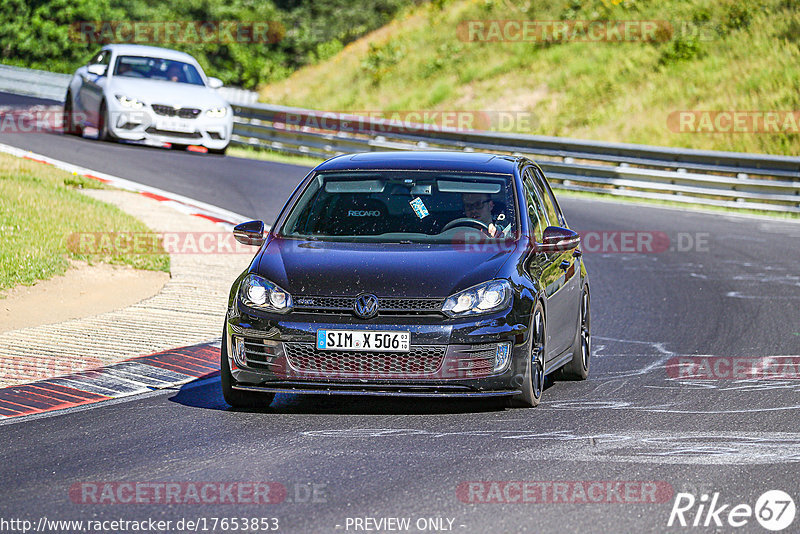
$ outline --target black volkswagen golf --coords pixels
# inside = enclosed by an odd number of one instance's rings
[[[260,247],[248,269],[237,278],[231,289],[221,349],[221,381],[225,401],[234,406],[265,406],[277,392],[428,397],[507,397],[511,406],[535,407],[541,399],[546,376],[555,373],[570,379],[587,379],[591,354],[589,285],[578,234],[571,230],[540,167],[526,158],[478,153],[424,152],[341,155],[316,166],[296,189],[267,233],[262,221],[245,222],[234,229],[237,241]]]

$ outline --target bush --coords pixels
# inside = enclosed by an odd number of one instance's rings
[[[679,36],[668,43],[661,53],[659,60],[659,65],[665,65],[676,62],[689,60],[703,56],[704,52],[701,44],[696,37],[687,37]]]
[[[263,83],[280,79],[304,65],[329,58],[350,42],[390,21],[400,9],[419,0],[377,0],[367,3],[356,0],[258,0],[207,0],[200,2],[173,0],[160,3],[149,0],[3,0],[0,4],[0,62],[39,69],[70,73],[83,64],[107,41],[87,39],[70,26],[75,23],[109,21],[204,21],[274,22],[285,30],[275,42],[264,43],[238,42],[223,43],[217,42],[182,43],[165,42],[143,43],[177,49],[194,55],[210,75],[220,77],[224,83],[251,88]]]
[[[749,26],[752,16],[749,5],[742,3],[737,3],[730,6],[727,11],[724,24],[727,29],[734,30],[744,29]]]
[[[362,62],[362,67],[370,76],[374,84],[378,84],[391,67],[398,63],[404,55],[402,47],[392,42],[388,42],[381,46],[370,43],[368,54]]]

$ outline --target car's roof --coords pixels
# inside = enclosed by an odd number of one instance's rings
[[[189,61],[196,64],[196,59],[189,54],[172,49],[157,47],[143,45],[123,44],[114,44],[103,47],[112,50],[118,55],[151,56],[166,59],[170,59],[182,61]]]
[[[315,170],[320,171],[345,170],[441,170],[511,174],[521,158],[511,156],[482,153],[448,152],[450,151],[422,152],[413,151],[409,152],[375,152],[344,155],[333,158],[319,165]]]

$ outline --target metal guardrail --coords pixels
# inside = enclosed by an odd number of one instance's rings
[[[0,65],[0,91],[49,99],[63,101],[71,76],[67,74],[51,73],[52,72],[10,66],[6,65]]]
[[[385,120],[254,103],[255,93],[226,87],[220,92],[234,106],[235,118],[233,143],[289,153],[327,158],[341,153],[384,150],[440,150],[481,151],[530,156],[542,166],[554,187],[569,190],[597,192],[620,196],[669,200],[674,202],[800,213],[800,157],[695,150],[641,145],[612,143],[510,133],[448,129],[429,125],[397,125]],[[0,65],[0,90],[62,101],[70,79],[70,75]]]
[[[385,120],[263,104],[235,105],[234,144],[325,158],[348,152],[385,150],[440,150],[479,151],[529,156],[540,164],[554,187],[568,190],[597,192],[620,196],[668,200],[676,202],[773,211],[800,213],[800,158],[757,154],[710,151],[580,140],[509,133],[449,129],[423,124],[398,124]]]
[[[23,68],[0,64],[0,91],[49,99],[63,101],[72,76],[67,74],[53,73],[45,71]],[[225,100],[232,104],[241,104],[246,105],[255,103],[259,95],[255,92],[228,86],[224,86],[216,90]]]

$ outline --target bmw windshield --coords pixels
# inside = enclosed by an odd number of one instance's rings
[[[149,79],[196,85],[204,85],[203,79],[197,69],[192,65],[184,62],[153,57],[131,56],[119,56],[115,64],[114,75],[119,76],[144,79]]]
[[[313,178],[291,210],[279,233],[283,237],[337,241],[370,242],[449,243],[478,239],[501,240],[516,239],[518,226],[513,181],[510,175],[419,171],[357,171],[320,173]]]

